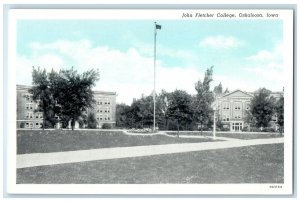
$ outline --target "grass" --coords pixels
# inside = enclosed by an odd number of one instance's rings
[[[38,153],[44,153],[66,151],[70,151],[92,149],[102,148],[121,147],[135,146],[150,145],[171,144],[178,143],[186,143],[207,142],[212,140],[208,138],[207,139],[191,138],[182,138],[170,137],[162,135],[156,135],[152,136],[146,135],[142,135],[134,136],[126,135],[121,131],[84,131],[52,130],[17,130],[17,154]]]
[[[183,153],[119,159],[86,162],[37,167],[17,169],[17,183],[22,184],[24,183],[29,184],[92,184],[153,184],[164,183],[197,184],[216,183],[220,184],[235,183],[284,183],[284,150],[283,144],[272,144],[268,145],[262,145],[236,148]]]
[[[259,139],[272,138],[283,137],[278,134],[280,133],[260,133],[250,132],[252,133],[246,132],[217,132],[216,135],[218,137],[224,137],[240,139],[246,139],[244,140],[251,139]],[[201,132],[199,131],[183,131],[178,134],[183,135],[190,135],[201,136]],[[202,136],[212,136],[212,132],[204,131],[203,130]],[[177,132],[166,132],[167,134],[176,136],[177,134]]]

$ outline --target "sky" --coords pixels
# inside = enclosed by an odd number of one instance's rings
[[[157,31],[156,90],[159,94],[162,88],[169,92],[177,89],[184,90],[191,94],[195,94],[194,84],[199,80],[203,80],[205,70],[213,65],[213,77],[212,88],[220,83],[231,91],[238,89],[251,92],[263,87],[273,91],[282,91],[284,83],[282,76],[284,71],[283,62],[283,25],[281,20],[161,20],[157,22],[163,28]],[[100,70],[100,80],[96,83],[95,90],[112,91],[117,93],[117,102],[130,104],[134,98],[139,98],[143,95],[150,95],[153,91],[153,63],[154,41],[154,20],[17,20],[17,84],[31,85],[32,81],[31,74],[33,66],[42,68],[59,70],[73,67],[79,72],[83,72],[92,68]]]

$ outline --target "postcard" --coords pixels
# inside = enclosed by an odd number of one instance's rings
[[[10,9],[8,15],[8,59],[6,87],[7,91],[7,160],[7,191],[12,194],[168,194],[219,195],[293,195],[293,126],[294,59],[293,42],[293,9]]]

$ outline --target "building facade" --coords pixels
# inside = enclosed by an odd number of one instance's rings
[[[245,92],[240,90],[235,90],[235,91],[222,95],[216,98],[216,102],[215,102],[217,113],[218,120],[220,120],[223,124],[223,128],[227,128],[231,131],[242,131],[243,128],[248,127],[250,126],[246,124],[244,120],[246,115],[246,111],[249,110],[249,107],[252,97],[253,99],[254,93]],[[279,99],[283,94],[282,92],[272,92],[271,94],[275,99]],[[275,114],[272,119],[271,124],[274,128],[276,130],[277,128],[276,123],[277,119],[276,114]]]
[[[38,103],[33,100],[32,96],[29,92],[30,86],[21,85],[17,85],[17,113],[17,128],[40,128],[42,127],[43,119],[43,113],[41,112],[35,112],[38,108]]]
[[[31,129],[36,128],[41,128],[43,123],[43,113],[37,111],[38,107],[38,102],[36,102],[32,99],[32,95],[28,92],[31,86],[21,85],[17,85],[17,128],[27,128]],[[116,121],[116,92],[94,91],[94,98],[96,101],[93,108],[88,109],[88,113],[94,113],[97,121],[97,128],[101,128],[105,122],[106,123],[110,124],[115,127]],[[79,124],[75,124],[75,126],[79,127]],[[70,128],[70,123],[69,126]]]

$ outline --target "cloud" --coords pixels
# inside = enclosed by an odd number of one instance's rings
[[[282,89],[284,78],[283,74],[284,76],[283,54],[283,48],[282,43],[279,43],[275,45],[275,47],[271,50],[261,50],[259,51],[255,54],[248,57],[246,57],[247,66],[245,70],[255,75],[259,78],[260,77],[262,77],[262,80],[274,81],[273,85],[280,85]]]
[[[208,48],[217,49],[228,49],[240,47],[243,43],[242,41],[236,38],[231,36],[228,37],[220,35],[218,36],[213,36],[207,37],[200,41],[200,46]]]
[[[97,82],[95,89],[100,90],[117,92],[117,102],[121,102],[130,104],[133,98],[139,98],[142,94],[149,95],[153,92],[153,56],[148,56],[141,53],[138,49],[133,47],[123,51],[107,47],[99,46],[95,46],[88,40],[84,39],[79,41],[61,40],[46,44],[36,43],[30,44],[31,51],[31,55],[26,57],[21,55],[17,58],[18,62],[17,71],[21,71],[23,76],[16,77],[19,84],[31,84],[31,70],[32,66],[39,66],[48,70],[54,68],[57,70],[61,68],[69,68],[72,66],[80,72],[93,68],[99,69],[100,73],[100,81]],[[203,76],[194,66],[167,66],[157,59],[157,85],[156,92],[160,92],[162,88],[170,92],[176,89],[182,89],[194,94],[194,83]]]
[[[282,63],[283,59],[283,44],[281,43],[277,43],[273,49],[274,50],[261,50],[257,52],[257,53],[246,58],[248,61],[252,62],[265,63],[274,62],[278,63]]]

